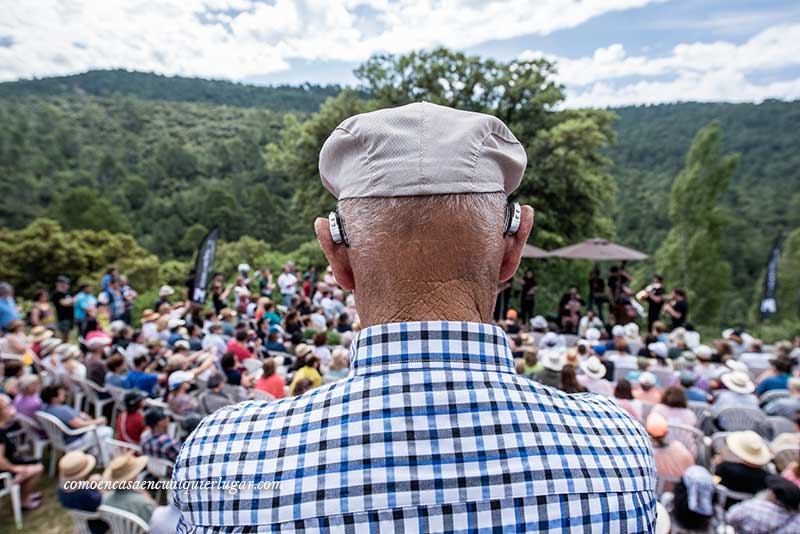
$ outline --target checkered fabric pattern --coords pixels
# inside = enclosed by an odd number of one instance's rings
[[[609,400],[593,394],[567,395],[518,375],[503,330],[487,324],[452,322],[422,322],[375,325],[356,334],[351,351],[352,369],[347,379],[315,389],[304,395],[269,403],[250,401],[222,409],[209,416],[184,443],[174,471],[175,482],[201,485],[219,480],[242,487],[234,493],[220,486],[175,492],[175,504],[182,513],[179,533],[298,532],[521,532],[651,532],[655,519],[655,471],[648,437],[639,424]],[[242,485],[279,480],[279,489],[250,489]]]
[[[176,459],[180,449],[180,443],[173,440],[167,433],[163,433],[156,436],[152,434],[150,430],[145,430],[141,437],[141,446],[143,454],[173,461]]]
[[[779,505],[763,498],[758,497],[733,506],[726,514],[726,522],[735,528],[737,532],[748,533],[795,534],[800,531],[800,514],[788,511]]]

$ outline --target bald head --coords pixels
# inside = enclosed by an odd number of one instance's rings
[[[343,199],[338,206],[350,243],[349,248],[331,243],[327,219],[317,219],[317,234],[340,284],[355,291],[359,315],[364,325],[404,321],[435,320],[452,320],[489,321],[493,310],[498,283],[511,277],[518,266],[520,254],[531,228],[533,215],[531,208],[525,207],[519,232],[512,236],[503,236],[506,202],[504,193],[483,193],[407,197]]]

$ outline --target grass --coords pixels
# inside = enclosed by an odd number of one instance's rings
[[[35,511],[23,511],[23,527],[21,531],[16,530],[10,499],[8,496],[0,498],[0,534],[12,534],[17,532],[27,534],[65,534],[74,531],[73,522],[67,511],[60,505],[57,495],[57,481],[45,473],[38,483],[37,490],[43,493],[42,503]]]

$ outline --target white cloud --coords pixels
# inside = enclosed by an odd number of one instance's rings
[[[592,56],[574,59],[546,55],[558,63],[559,79],[568,87],[568,105],[572,107],[611,106],[630,104],[680,101],[758,101],[768,98],[792,99],[800,97],[800,80],[796,79],[759,84],[755,82],[764,72],[800,65],[800,25],[779,25],[765,29],[741,45],[723,42],[680,44],[674,47],[670,55],[661,57],[629,56],[621,44],[614,44],[606,48],[597,49]],[[522,59],[545,56],[538,52],[527,51],[521,54]],[[632,83],[623,79],[638,78],[645,78]]]
[[[0,0],[0,36],[12,39],[13,47],[0,47],[0,80],[73,73],[93,68],[121,67],[165,73],[239,79],[286,70],[291,59],[361,61],[378,51],[400,53],[441,44],[458,49],[491,40],[530,34],[546,34],[559,29],[574,27],[601,14],[645,5],[658,0],[606,0],[602,2],[578,2],[571,0],[501,0],[493,2],[465,0],[277,0],[271,4],[249,0],[161,0],[157,2],[121,0],[39,0],[31,2]],[[371,13],[368,22],[359,14],[363,10]]]

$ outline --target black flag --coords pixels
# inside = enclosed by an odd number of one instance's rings
[[[202,306],[204,305],[206,300],[208,283],[211,276],[216,248],[219,235],[219,228],[214,226],[206,235],[201,242],[196,256],[194,285],[192,291],[191,299],[193,303]]]
[[[777,311],[777,278],[778,266],[781,254],[782,236],[779,236],[776,240],[771,253],[765,278],[763,295],[760,305],[760,318],[763,320],[773,316]]]

